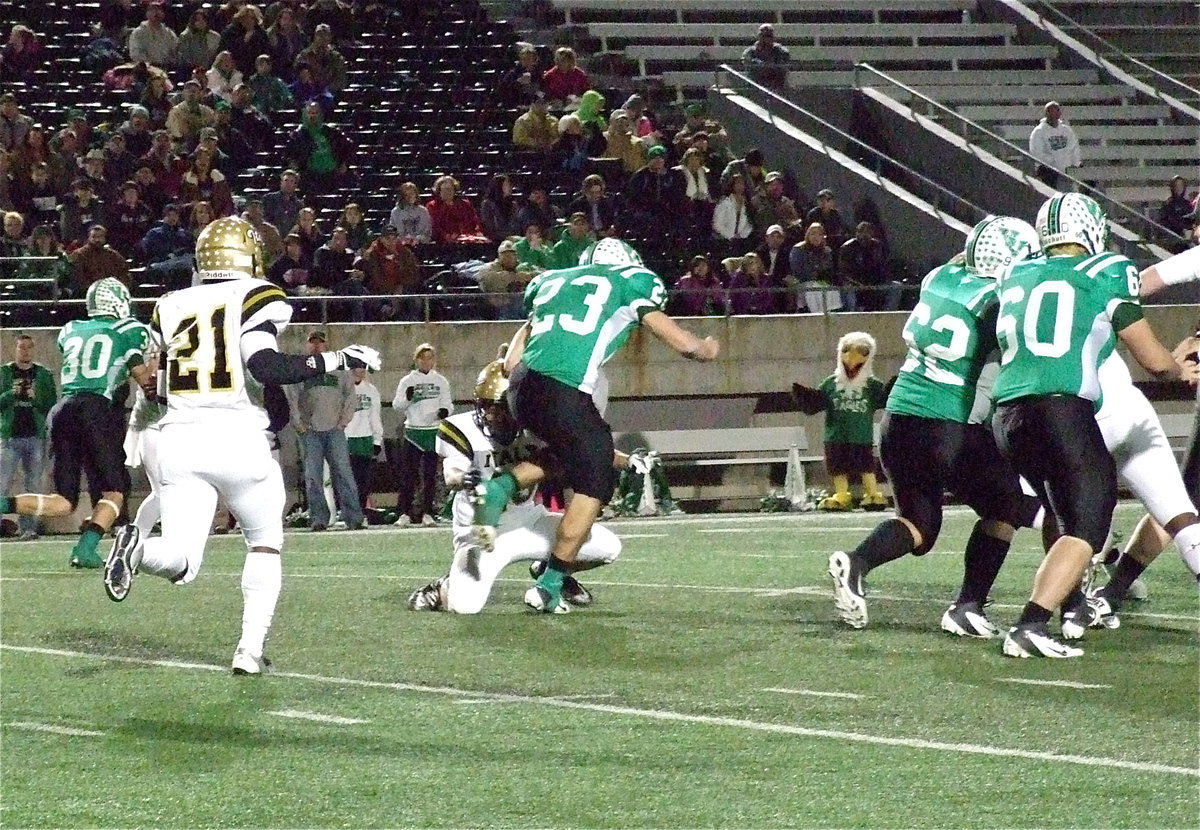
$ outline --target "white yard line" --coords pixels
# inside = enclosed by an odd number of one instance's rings
[[[856,700],[863,699],[863,695],[853,693],[821,691],[805,689],[773,688],[764,688],[759,691],[790,695],[810,696],[819,697],[840,698]]]
[[[43,732],[67,736],[94,737],[104,736],[105,732],[32,722],[9,722],[3,725],[12,728]]]
[[[1075,689],[1109,689],[1113,686],[1106,684],[1091,684],[1072,681],[1041,680],[1037,679],[1006,677],[1008,678],[995,678],[998,682],[1028,685],[1060,687]]]
[[[649,709],[558,698],[484,692],[445,687],[288,672],[274,672],[273,677],[339,686],[413,692],[451,697],[516,702],[649,720],[703,725],[808,738],[816,738],[948,753],[1018,758],[1055,764],[1067,764],[1200,778],[1200,770],[1193,767],[1180,767],[1157,763],[1000,747],[987,745],[932,741],[918,738],[893,737],[857,732],[813,728],[735,718],[701,715],[657,709]],[[226,666],[184,663],[0,643],[0,649],[49,656],[111,661],[171,668],[183,668],[224,673],[229,670]]]
[[[332,715],[327,715],[291,709],[266,712],[270,715],[286,718],[338,725],[351,725],[369,723],[369,720],[365,720]]]

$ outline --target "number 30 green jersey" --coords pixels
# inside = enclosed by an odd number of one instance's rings
[[[600,368],[626,341],[632,329],[648,311],[662,311],[666,298],[665,286],[657,275],[642,266],[585,265],[567,269],[547,271],[530,282],[525,291],[524,304],[530,319],[530,333],[522,361],[531,369],[590,395],[594,390]]]
[[[1098,402],[1101,396],[1097,368],[1115,347],[1114,334],[1142,318],[1139,269],[1129,259],[1117,254],[1105,253],[1094,255],[1053,257],[1016,266],[999,284],[1000,304],[997,333],[1001,349],[1001,364],[994,391],[997,404],[1027,396],[1070,395]]]
[[[62,353],[61,382],[63,398],[82,393],[92,393],[112,399],[115,391],[127,382],[131,367],[145,362],[145,355],[150,346],[150,332],[145,325],[132,318],[94,317],[67,323],[58,334],[57,342]]]
[[[968,423],[979,396],[987,397],[987,390],[979,391],[979,379],[987,359],[996,349],[995,323],[998,306],[995,281],[972,274],[960,265],[947,264],[935,269],[922,282],[919,301],[902,330],[908,348],[907,355],[888,399],[887,410],[893,413],[964,423]]]

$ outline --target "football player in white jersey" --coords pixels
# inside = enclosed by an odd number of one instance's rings
[[[350,346],[336,352],[310,356],[285,355],[278,351],[277,338],[291,319],[291,310],[281,289],[264,280],[262,240],[252,225],[236,216],[216,220],[202,231],[195,245],[199,284],[162,297],[155,306],[151,329],[161,351],[160,392],[168,407],[160,423],[159,450],[162,537],[144,540],[136,525],[122,527],[104,566],[104,586],[111,600],[122,601],[128,595],[134,574],[143,571],[184,585],[195,578],[200,567],[219,495],[240,521],[248,551],[241,582],[244,605],[241,636],[232,661],[233,674],[260,675],[269,665],[262,655],[281,586],[282,517],[285,495],[281,471],[267,439],[268,416],[262,404],[262,387],[267,384],[291,384],[331,371],[366,366],[379,369],[378,353],[366,347]]]
[[[472,529],[474,518],[473,487],[516,463],[530,461],[542,467],[546,464],[544,444],[518,430],[505,401],[508,386],[503,360],[495,360],[483,369],[476,382],[474,410],[446,418],[440,425],[435,447],[442,458],[446,486],[457,490],[453,504],[453,531],[454,557],[449,573],[412,593],[408,606],[415,610],[443,610],[466,615],[480,612],[502,568],[516,561],[533,561],[531,571],[536,579],[549,556],[562,516],[537,503],[531,490],[517,492],[502,514],[492,549],[477,544]],[[607,528],[594,525],[576,560],[576,572],[610,563],[621,554],[621,540]],[[590,605],[592,595],[570,575],[564,579],[562,598],[554,613],[565,613],[573,605]]]

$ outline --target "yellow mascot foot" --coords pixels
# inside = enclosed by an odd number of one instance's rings
[[[819,509],[826,511],[846,511],[850,510],[853,504],[853,499],[851,493],[847,491],[842,491],[826,498],[820,502]]]
[[[872,494],[864,494],[860,505],[864,511],[882,511],[888,509],[888,499],[882,494],[877,492]]]

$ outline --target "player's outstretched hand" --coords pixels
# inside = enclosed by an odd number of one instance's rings
[[[481,470],[477,467],[472,467],[463,472],[462,477],[462,482],[461,487],[465,490],[472,490],[482,482],[482,475]]]
[[[709,336],[701,340],[699,346],[694,353],[694,359],[701,362],[706,362],[715,360],[719,353],[719,343],[713,336]]]
[[[378,371],[381,367],[381,360],[380,353],[375,349],[368,346],[354,344],[345,347],[337,351],[339,369],[367,368],[373,371]]]

